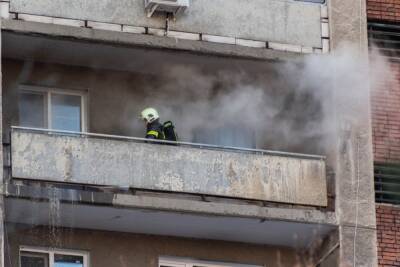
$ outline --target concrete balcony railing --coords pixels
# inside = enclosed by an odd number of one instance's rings
[[[143,139],[83,133],[73,133],[13,127],[11,141],[12,159],[12,178],[106,186],[125,187],[152,190],[210,195],[237,198],[316,206],[327,206],[327,193],[325,163],[323,157],[256,150],[251,150],[181,143],[177,146],[170,145],[145,143]]]
[[[289,44],[301,47],[314,48],[321,48],[323,35],[321,24],[321,9],[323,5],[291,0],[284,1],[270,0],[254,0],[250,1],[236,0],[191,0],[189,8],[176,20],[171,20],[169,26],[170,31],[200,34],[204,37],[208,35],[225,37],[285,44]],[[147,18],[144,6],[144,0],[10,0],[10,12],[26,15],[31,15],[49,17],[49,20],[37,18],[34,20],[48,23],[53,18],[71,19],[76,20],[76,24],[84,21],[106,23],[114,25],[102,25],[102,28],[115,30],[123,25],[127,27],[126,33],[133,30],[128,27],[146,27],[150,29],[165,29],[165,16]],[[66,21],[61,22],[69,25]],[[141,31],[136,28],[136,32]],[[222,40],[217,42],[226,42]]]

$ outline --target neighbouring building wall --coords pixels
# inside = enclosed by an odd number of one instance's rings
[[[368,19],[373,20],[383,20],[396,22],[400,21],[400,2],[391,0],[367,0],[367,9]]]
[[[400,63],[397,61],[390,61],[390,76],[373,91],[371,95],[372,113],[373,133],[374,161],[381,163],[400,163],[400,76]],[[367,6],[368,20],[378,22],[383,24],[390,23],[395,23],[400,21],[400,3],[392,0],[367,0]]]
[[[374,161],[382,166],[386,164],[396,164],[400,163],[400,65],[399,61],[388,61],[390,74],[384,73],[389,76],[377,86],[375,90],[371,92],[372,121],[373,135]],[[376,204],[377,226],[378,250],[378,256],[379,266],[398,266],[400,263],[400,205],[380,204]],[[389,0],[368,0],[367,5],[368,20],[375,23],[392,25],[400,22],[400,2]],[[396,186],[392,187],[392,191],[395,191]],[[371,40],[370,45],[374,45]],[[374,65],[370,67],[374,70]]]
[[[158,267],[158,256],[168,256],[190,258],[205,260],[251,264],[263,266],[297,266],[298,259],[294,249],[228,242],[156,236],[125,233],[76,229],[63,229],[48,227],[34,227],[23,225],[8,225],[7,230],[11,254],[7,258],[7,266],[18,267],[18,252],[20,246],[29,246],[50,247],[64,249],[82,250],[90,253],[91,266],[102,267]]]
[[[390,76],[371,92],[372,119],[373,131],[374,162],[382,163],[400,163],[400,84],[400,62],[390,62]]]
[[[379,204],[376,206],[377,220],[377,236],[379,244],[378,251],[378,258],[380,266],[400,266],[400,206],[391,205],[387,204]]]

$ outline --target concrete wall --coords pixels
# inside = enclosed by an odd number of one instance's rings
[[[337,163],[335,167],[336,193],[336,212],[341,225],[340,232],[341,243],[339,256],[341,266],[377,266],[375,210],[372,169],[372,145],[369,94],[358,98],[347,98],[343,93],[343,97],[335,96],[336,109],[335,114],[336,119],[335,124],[337,132],[337,139],[335,144],[332,148],[335,152]],[[360,53],[367,59],[366,11],[365,1],[332,0],[328,1],[329,7],[331,48],[335,51],[343,42],[350,42],[357,45]],[[25,3],[32,2],[32,6],[34,1],[25,1]],[[43,0],[37,3],[44,4]],[[361,119],[360,114],[364,115]]]
[[[321,18],[321,5],[291,1],[259,0],[192,0],[190,8],[180,17],[175,21],[171,21],[170,30],[176,31],[197,33],[254,40],[267,41],[311,47],[322,47]],[[165,28],[165,17],[147,18],[144,9],[144,0],[75,0],[71,1],[59,0],[55,1],[41,0],[34,1],[26,0],[11,0],[10,11],[20,13],[82,20],[156,28]]]
[[[141,235],[127,233],[58,228],[45,228],[23,225],[7,225],[10,253],[6,267],[18,267],[18,252],[21,245],[29,246],[52,247],[88,251],[90,255],[91,266],[102,267],[158,267],[158,256],[164,256],[185,257],[205,260],[252,264],[263,266],[295,266],[297,259],[295,250],[283,248],[217,241]]]
[[[20,178],[84,184],[105,185],[167,191],[193,193],[297,204],[321,206],[327,206],[327,195],[325,163],[322,159],[313,159],[297,158],[293,156],[259,155],[252,153],[193,148],[189,147],[152,144],[148,144],[104,138],[76,137],[65,135],[49,135],[45,133],[36,133],[14,130],[12,134],[12,171],[13,177]]]
[[[372,136],[370,104],[370,93],[368,88],[356,97],[349,97],[345,92],[340,92],[341,88],[337,88],[334,98],[336,108],[335,113],[336,119],[335,123],[336,131],[336,188],[336,211],[340,226],[340,266],[377,266],[377,251],[373,165]],[[359,71],[364,73],[365,77],[368,77],[368,54],[367,31],[366,1],[330,0],[329,7],[332,53],[335,54],[344,43],[354,44],[358,49],[354,56],[358,57],[363,66]]]

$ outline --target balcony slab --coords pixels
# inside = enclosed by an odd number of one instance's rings
[[[291,156],[263,154],[247,152],[230,151],[208,148],[202,149],[180,145],[176,146],[160,144],[141,143],[128,139],[122,140],[99,138],[95,137],[24,131],[14,129],[12,135],[12,175],[16,178],[69,183],[144,189],[161,191],[211,195],[226,197],[315,206],[327,206],[327,194],[325,164],[322,159]]]

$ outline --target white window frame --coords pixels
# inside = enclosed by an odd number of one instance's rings
[[[198,260],[192,259],[183,258],[167,257],[161,257],[160,256],[158,265],[159,267],[165,265],[173,267],[191,267],[195,266],[216,267],[262,267],[264,266],[254,265],[243,264],[229,263],[215,262]]]
[[[34,92],[46,95],[45,96],[45,112],[47,112],[47,115],[44,121],[47,123],[45,128],[52,129],[52,123],[51,100],[51,94],[71,95],[76,96],[81,96],[81,132],[88,132],[88,117],[87,113],[88,109],[88,101],[87,103],[88,93],[87,95],[88,90],[85,91],[81,90],[73,90],[56,88],[50,87],[46,87],[26,85],[21,85],[19,88],[19,92]]]
[[[54,255],[56,254],[69,255],[83,257],[83,267],[90,267],[90,261],[89,252],[85,251],[78,250],[62,249],[53,248],[37,247],[24,246],[20,246],[19,253],[19,267],[21,267],[21,254],[25,252],[26,253],[36,253],[47,254],[49,257],[49,267],[54,267]]]

